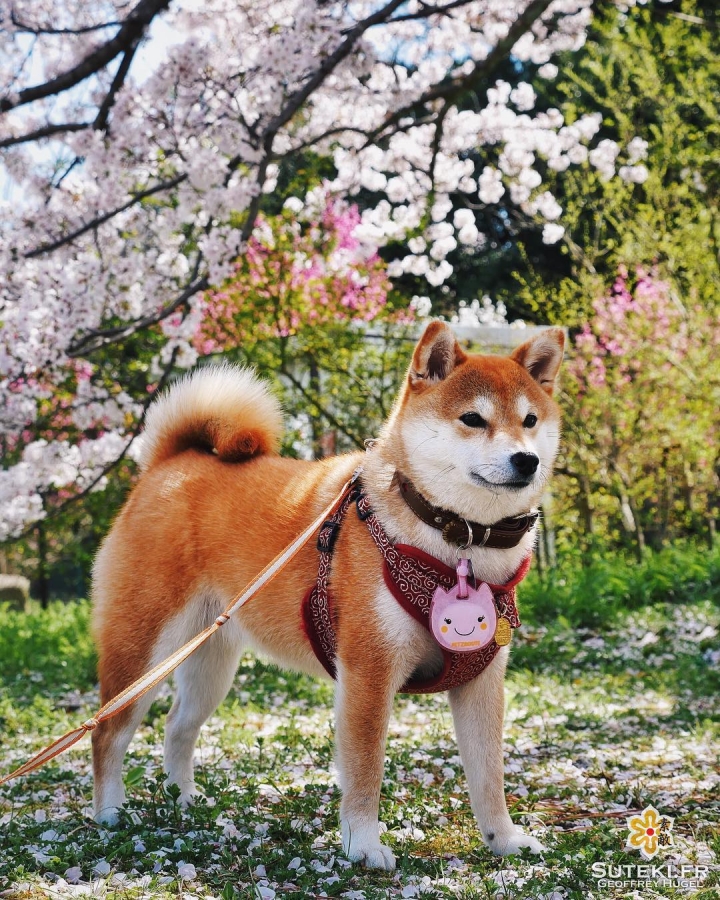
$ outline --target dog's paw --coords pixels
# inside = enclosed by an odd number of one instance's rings
[[[487,834],[486,841],[490,849],[497,855],[505,856],[520,852],[523,848],[527,848],[533,853],[542,853],[548,849],[535,838],[527,834],[517,827],[512,832],[499,834],[495,833]]]
[[[360,863],[367,868],[384,870],[390,872],[396,869],[396,859],[391,850],[379,841],[363,843],[359,841],[351,841],[350,846],[344,848],[345,855],[352,861]]]
[[[195,804],[198,799],[205,796],[205,794],[203,790],[193,785],[189,790],[186,786],[182,791],[178,800],[178,802],[183,809],[186,809]]]
[[[108,806],[94,813],[94,821],[100,825],[107,827],[113,827],[117,825],[119,821],[119,815],[120,809],[116,806]]]
[[[379,839],[377,822],[359,822],[352,828],[347,820],[342,820],[342,844],[345,855],[353,862],[358,862],[368,868],[390,871],[394,871],[396,864],[396,860],[390,849],[383,845]]]
[[[182,809],[186,809],[191,806],[196,802],[197,798],[205,795],[202,789],[196,786],[195,782],[186,781],[181,785],[168,777],[164,783],[165,792],[169,798],[176,800],[178,804]]]

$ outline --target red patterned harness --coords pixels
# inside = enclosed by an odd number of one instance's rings
[[[345,515],[351,503],[356,502],[358,516],[366,525],[384,560],[383,572],[386,585],[405,611],[429,631],[430,605],[437,586],[448,589],[456,583],[456,571],[415,547],[392,543],[381,526],[361,488],[356,484],[333,516],[325,522],[319,533],[317,545],[320,553],[317,581],[304,597],[302,611],[304,629],[318,659],[332,678],[336,678],[335,663],[337,651],[333,617],[333,604],[328,584],[334,545]],[[492,661],[500,648],[493,639],[484,647],[476,651],[465,653],[452,652],[438,646],[443,656],[442,670],[435,676],[425,679],[411,678],[401,689],[401,693],[427,693],[442,692],[469,682],[480,674]],[[532,558],[528,555],[512,579],[504,585],[490,585],[498,615],[507,618],[513,629],[521,625],[517,611],[515,586],[527,575]]]

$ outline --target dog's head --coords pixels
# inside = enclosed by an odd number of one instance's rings
[[[428,325],[416,348],[390,427],[404,472],[429,501],[470,518],[488,522],[526,511],[537,502],[549,475],[559,446],[560,412],[552,397],[556,377],[563,357],[564,334],[561,329],[547,329],[517,348],[508,358],[464,353],[448,325],[436,320]]]

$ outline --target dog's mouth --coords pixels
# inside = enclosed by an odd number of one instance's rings
[[[475,630],[475,627],[473,627],[470,632],[464,633],[457,630],[457,628],[454,629],[457,635],[462,636],[468,636],[472,634]]]
[[[525,480],[519,480],[495,482],[485,478],[478,473],[471,470],[470,475],[474,482],[496,493],[500,493],[504,491],[514,492],[522,490],[532,484],[534,479],[533,477]]]

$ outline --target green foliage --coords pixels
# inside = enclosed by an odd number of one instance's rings
[[[691,598],[696,601],[705,599],[720,605],[720,547],[710,550],[691,544],[678,542],[657,552],[648,553],[642,562],[618,552],[575,553],[560,557],[558,566],[541,576],[535,568],[521,588],[523,619],[531,624],[539,625],[562,620],[569,627],[608,627],[616,624],[626,612],[663,602],[680,606]]]
[[[563,207],[567,239],[555,249],[541,246],[533,235],[519,235],[516,277],[521,289],[500,294],[513,313],[525,312],[533,319],[572,326],[581,324],[590,312],[592,299],[612,280],[619,265],[658,265],[663,276],[669,278],[684,304],[700,303],[707,309],[717,309],[720,301],[720,180],[717,163],[720,129],[717,111],[720,100],[720,56],[717,51],[718,5],[700,0],[683,0],[671,4],[654,2],[622,12],[610,4],[598,6],[586,47],[560,63],[558,76],[552,83],[538,78],[534,86],[544,104],[559,108],[569,126],[590,109],[603,110],[600,138],[612,139],[625,148],[635,136],[648,141],[647,180],[640,184],[626,183],[616,177],[605,182],[590,163],[573,167],[560,174],[546,171],[547,184]]]
[[[84,601],[64,604],[54,604],[46,610],[41,610],[38,603],[33,602],[29,613],[14,611],[0,603],[0,661],[4,688],[13,691],[28,692],[28,676],[33,675],[37,692],[50,686],[54,690],[62,686],[86,690],[95,683],[95,653],[89,631],[90,603]],[[36,679],[38,674],[42,676],[41,680]]]

